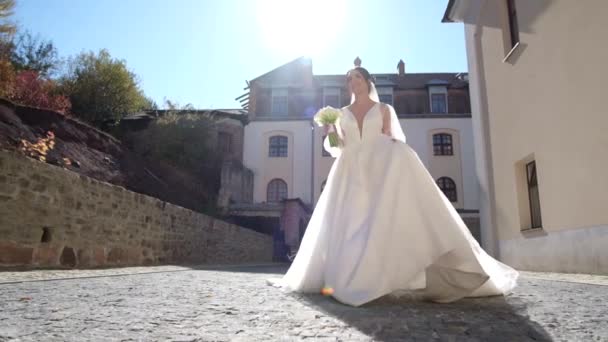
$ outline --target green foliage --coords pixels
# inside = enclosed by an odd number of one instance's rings
[[[99,127],[117,122],[125,115],[151,107],[153,103],[145,96],[140,88],[135,74],[128,70],[125,61],[112,58],[107,50],[103,49],[96,54],[92,52],[82,53],[69,61],[68,65],[69,69],[67,75],[62,79],[62,84],[72,103],[72,114]]]
[[[57,50],[51,41],[44,41],[38,36],[34,36],[28,31],[16,35],[12,42],[10,57],[12,64],[17,71],[34,71],[44,78],[49,78],[55,72],[59,70],[61,62],[58,57]]]
[[[15,77],[15,73],[11,63],[7,60],[0,58],[0,97],[9,98],[13,93],[14,89]]]
[[[193,188],[198,188],[209,196],[206,203],[200,203],[206,212],[214,211],[215,204],[215,197],[219,190],[220,184],[221,156],[214,148],[214,139],[217,134],[213,120],[200,114],[195,114],[184,111],[170,111],[151,123],[149,127],[141,131],[131,133],[123,137],[123,141],[136,153],[149,160],[165,162],[193,176],[201,184],[192,184]]]
[[[15,0],[0,0],[0,37],[3,38],[7,36],[11,36],[16,30],[16,26],[11,22],[7,20],[13,14],[13,10],[15,6]]]
[[[9,58],[12,45],[12,37],[16,29],[15,25],[7,19],[12,16],[15,4],[15,0],[0,0],[0,62],[4,62],[6,64]],[[1,68],[0,73],[0,82],[2,82],[2,79],[6,80],[6,65],[5,68]]]
[[[135,151],[146,157],[168,161],[172,164],[193,171],[198,171],[207,162],[214,161],[215,153],[211,146],[211,132],[214,131],[212,120],[193,114],[185,114],[169,113],[150,124],[149,128],[139,132],[134,133],[133,147]]]

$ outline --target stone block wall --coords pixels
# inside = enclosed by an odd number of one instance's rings
[[[30,159],[12,152],[0,151],[0,266],[65,267],[87,267],[162,264],[268,262],[272,260],[272,237],[212,218],[208,216],[106,183],[101,182],[52,165]]]
[[[244,126],[242,122],[238,120],[232,119],[220,119],[216,124],[216,129],[218,132],[222,132],[230,134],[231,138],[230,151],[224,151],[225,147],[217,146],[218,150],[222,152],[225,160],[237,160],[241,162],[243,161],[243,150],[244,130]]]
[[[231,203],[253,203],[253,184],[254,176],[252,171],[244,166],[240,161],[226,161],[222,164],[221,175],[221,184],[217,203],[219,207],[224,208],[226,211]]]

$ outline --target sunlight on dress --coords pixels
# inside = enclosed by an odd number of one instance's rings
[[[339,147],[330,147],[326,140],[325,147],[336,159],[331,168],[325,188],[313,212],[296,257],[284,277],[279,279],[269,279],[269,284],[292,291],[318,293],[325,289],[331,289],[331,295],[340,302],[356,307],[388,294],[416,290],[428,299],[439,302],[450,302],[465,297],[500,295],[506,294],[516,286],[518,272],[488,255],[473,237],[454,207],[437,186],[416,153],[406,142],[394,109],[390,106],[392,137],[382,134],[382,112],[380,104],[376,104],[364,116],[361,131],[353,114],[345,107],[337,128],[344,143]]]

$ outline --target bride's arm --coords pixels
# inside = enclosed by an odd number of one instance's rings
[[[323,145],[324,149],[333,157],[336,158],[341,154],[341,150],[344,145],[344,133],[341,128],[339,120],[336,124],[335,128],[338,133],[339,141],[339,145],[334,147],[330,146],[328,135],[328,128],[324,126],[325,139],[324,137]]]
[[[391,105],[382,103],[381,108],[383,122],[382,129],[382,133],[390,137],[394,141],[400,141],[404,143],[406,142],[406,138],[398,118],[394,109]]]

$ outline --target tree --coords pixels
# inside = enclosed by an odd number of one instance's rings
[[[117,123],[123,116],[153,106],[139,87],[136,75],[127,69],[125,61],[112,58],[107,50],[103,49],[96,54],[92,52],[82,53],[69,61],[68,65],[69,71],[62,81],[63,86],[71,101],[73,114],[99,127],[103,127],[109,124]]]
[[[14,88],[15,74],[12,64],[8,60],[0,58],[0,97],[9,98],[13,92]]]
[[[164,98],[164,103],[163,105],[164,109],[168,111],[168,113],[173,114],[181,113],[189,111],[195,111],[195,110],[194,106],[190,103],[189,103],[185,105],[181,105],[179,102],[170,100],[171,99]]]
[[[13,14],[13,10],[15,6],[15,0],[0,0],[0,97],[8,98],[13,90],[14,79],[15,75],[14,69],[9,59],[11,48],[11,39],[16,29],[15,25],[7,19]]]
[[[15,5],[15,0],[0,0],[0,97],[5,97],[10,91],[11,86],[14,79],[14,70],[9,60],[9,57],[11,49],[11,38],[16,29],[13,23],[6,20],[14,13],[12,11]]]
[[[15,0],[0,0],[0,36],[4,37],[8,36],[9,37],[14,33],[16,29],[15,25],[11,22],[6,19],[13,15],[13,10],[15,6]]]
[[[137,154],[149,160],[166,163],[190,175],[196,184],[191,184],[192,188],[197,190],[204,194],[205,200],[201,199],[201,205],[207,213],[212,213],[215,207],[217,195],[220,187],[221,165],[221,155],[214,144],[217,133],[216,123],[212,117],[193,110],[191,105],[181,106],[177,103],[165,100],[165,105],[169,109],[156,119],[145,129],[140,131],[127,133],[121,137],[122,142]]]
[[[36,71],[41,77],[48,78],[59,69],[60,62],[56,48],[51,41],[44,41],[38,36],[34,36],[28,31],[19,34],[13,41],[10,56],[11,61],[16,71]]]
[[[58,93],[58,87],[54,81],[40,77],[36,71],[23,71],[14,76],[14,82],[7,97],[11,100],[15,102],[23,105],[54,110],[66,114],[70,109],[70,102],[68,98]]]

